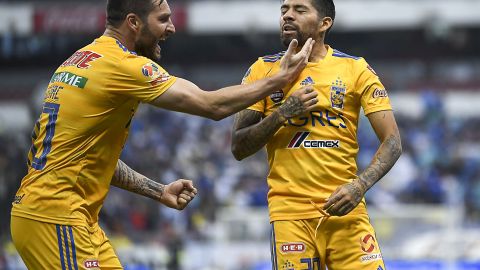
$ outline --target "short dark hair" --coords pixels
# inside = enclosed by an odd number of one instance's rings
[[[333,1],[334,0],[311,0],[313,5],[316,9],[319,14],[320,15],[324,17],[331,17],[333,22],[335,19],[336,12],[335,9],[335,5]]]
[[[317,11],[320,17],[320,18],[329,17],[332,19],[332,26],[326,31],[327,35],[330,31],[333,25],[333,23],[335,19],[336,14],[335,7],[333,0],[310,0]]]
[[[118,27],[123,21],[129,13],[133,13],[139,16],[144,21],[148,15],[153,7],[153,0],[108,0],[107,3],[106,13],[107,19],[107,25]],[[160,5],[163,1],[165,0],[160,0]]]

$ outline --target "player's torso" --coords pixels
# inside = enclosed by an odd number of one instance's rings
[[[113,170],[126,138],[130,121],[139,102],[121,96],[109,94],[106,90],[109,76],[115,71],[115,65],[121,60],[123,51],[119,45],[115,46],[110,42],[95,42],[76,52],[57,69],[51,79],[45,92],[43,109],[32,133],[32,145],[28,161],[28,173],[23,180],[14,203],[14,209],[23,210],[31,214],[38,213],[40,220],[44,216],[56,216],[63,222],[69,219],[91,218],[89,210],[95,212],[108,190]]]
[[[337,58],[331,55],[317,63],[309,63],[296,81],[271,95],[265,99],[265,115],[267,116],[277,109],[292,93],[307,85],[311,85],[318,94],[318,104],[312,111],[288,120],[276,133],[267,145],[270,170],[268,177],[268,182],[270,186],[269,198],[276,198],[269,201],[271,212],[277,213],[296,212],[305,217],[305,211],[310,212],[314,211],[308,200],[311,199],[320,204],[339,186],[353,179],[357,173],[356,158],[358,151],[358,146],[356,138],[359,114],[361,106],[359,91],[356,91],[356,74],[352,64],[353,59]],[[270,64],[272,74],[278,71],[280,63]],[[298,208],[306,205],[307,211]]]

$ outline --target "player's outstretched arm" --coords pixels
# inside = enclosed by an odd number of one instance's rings
[[[307,86],[298,90],[288,97],[284,103],[275,111],[266,118],[261,121],[262,113],[248,109],[240,112],[236,115],[232,133],[232,142],[231,149],[234,156],[237,160],[241,160],[255,153],[262,148],[285,122],[287,119],[298,116],[313,109],[317,102],[317,92],[313,90],[312,86]]]
[[[368,167],[360,174],[358,178],[349,183],[339,187],[330,197],[324,206],[328,214],[341,216],[345,215],[355,208],[362,199],[365,193],[391,169],[402,153],[402,149],[400,136],[396,122],[392,111],[380,111],[368,115],[369,120],[375,132],[381,143],[374,157]]]
[[[116,169],[112,178],[111,185],[143,196],[148,197],[160,202],[169,207],[180,210],[184,209],[188,204],[197,194],[197,190],[193,185],[192,181],[183,179],[177,180],[167,185],[160,184],[146,177],[132,169],[120,160],[118,160]]]
[[[251,84],[226,87],[215,91],[204,91],[192,83],[186,80],[178,78],[176,82],[163,94],[151,103],[162,108],[201,116],[216,120],[220,120],[248,107],[249,106],[288,84],[290,82],[297,78],[308,62],[314,41],[309,39],[298,53],[296,53],[298,44],[297,40],[292,41],[286,53],[281,61],[281,68],[279,72],[267,78],[255,82]]]

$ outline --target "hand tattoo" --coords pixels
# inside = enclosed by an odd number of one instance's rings
[[[291,96],[286,99],[285,103],[281,105],[278,109],[279,114],[285,118],[288,119],[299,115],[304,112],[305,109],[303,103],[298,96]]]
[[[164,192],[165,185],[156,182],[138,173],[129,167],[123,162],[119,159],[111,183],[112,185],[128,191],[136,193],[140,195],[148,197],[158,201],[160,201]]]

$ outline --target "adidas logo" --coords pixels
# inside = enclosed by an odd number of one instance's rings
[[[311,77],[309,76],[301,82],[300,85],[304,86],[309,85],[313,85],[315,83]]]

